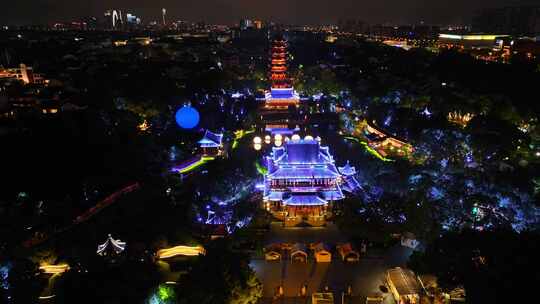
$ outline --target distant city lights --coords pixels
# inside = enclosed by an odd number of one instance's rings
[[[446,34],[439,34],[439,38],[443,39],[458,40],[495,40],[496,38],[503,37],[509,37],[509,35],[466,35]]]

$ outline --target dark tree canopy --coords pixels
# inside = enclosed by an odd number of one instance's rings
[[[537,234],[526,232],[520,234],[507,230],[490,231],[482,232],[470,230],[466,230],[462,232],[447,233],[427,246],[425,252],[415,252],[411,258],[409,266],[418,273],[430,273],[437,276],[441,287],[450,289],[462,285],[466,289],[468,303],[517,303],[521,300],[529,300],[532,296],[529,291],[534,290],[540,279],[537,270],[539,266],[538,257],[540,253],[540,238]]]

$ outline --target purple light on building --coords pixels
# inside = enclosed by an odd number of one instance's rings
[[[328,147],[320,145],[319,141],[312,139],[297,139],[288,141],[281,147],[274,147],[270,155],[264,158],[269,172],[264,176],[264,201],[278,209],[282,209],[286,212],[288,217],[307,216],[324,216],[329,203],[345,198],[342,190],[348,190],[348,184],[356,185],[345,181],[350,178],[354,180],[355,169],[348,164],[338,169]]]

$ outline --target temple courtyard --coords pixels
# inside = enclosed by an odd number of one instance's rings
[[[327,290],[334,293],[334,298],[340,299],[350,286],[352,290],[352,297],[349,303],[365,303],[366,297],[379,295],[384,298],[384,303],[394,303],[391,293],[381,293],[381,286],[385,285],[384,275],[387,269],[398,266],[404,266],[412,250],[398,244],[385,251],[367,249],[367,253],[362,254],[358,262],[343,262],[336,250],[332,249],[332,258],[330,263],[317,263],[312,254],[308,254],[307,262],[291,262],[289,253],[283,254],[281,260],[267,262],[263,256],[254,256],[250,264],[263,284],[263,296],[268,303],[306,303],[307,298],[299,296],[303,285],[307,286],[306,295]],[[338,244],[347,241],[332,222],[323,227],[283,227],[282,222],[274,222],[265,240],[265,244],[280,243],[302,243],[308,245],[315,242],[324,242],[334,248]],[[283,290],[283,298],[274,299],[281,285]]]

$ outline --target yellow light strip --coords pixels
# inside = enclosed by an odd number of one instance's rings
[[[50,299],[55,297],[57,295],[52,295],[48,296],[40,296],[39,299],[41,300],[45,300]]]
[[[159,250],[157,253],[158,258],[160,259],[164,259],[173,257],[181,255],[182,256],[193,256],[204,255],[205,253],[205,249],[201,246],[190,246],[180,245],[173,247]]]
[[[508,35],[464,35],[444,34],[440,34],[439,37],[440,38],[456,40],[494,40],[499,37],[508,37]]]
[[[194,169],[208,161],[216,159],[214,157],[206,156],[202,156],[201,159],[195,162],[189,166],[181,170],[178,171],[181,173],[186,173]]]
[[[65,272],[70,269],[69,265],[67,264],[61,264],[57,265],[44,265],[39,267],[40,270],[47,274],[57,274]]]

